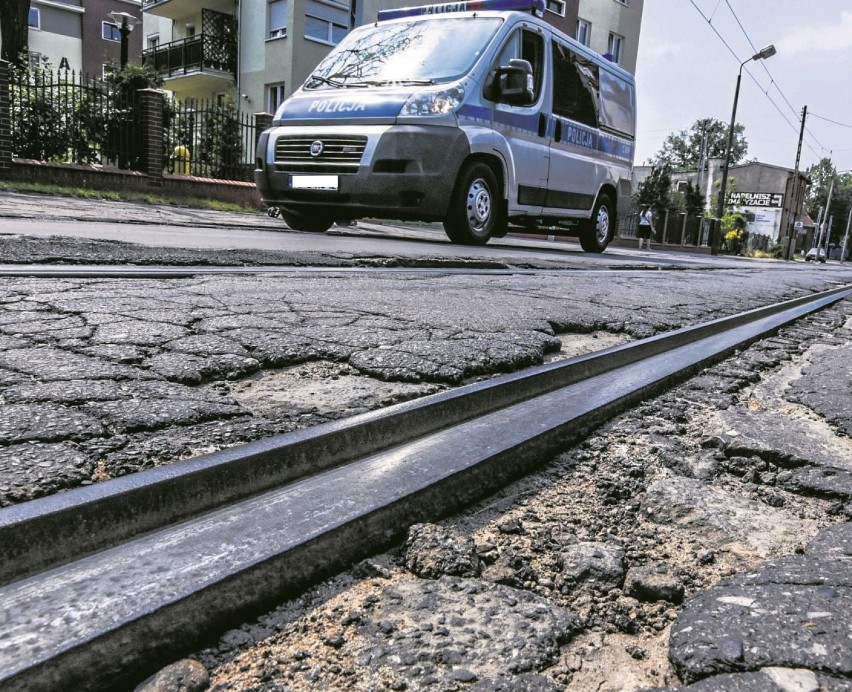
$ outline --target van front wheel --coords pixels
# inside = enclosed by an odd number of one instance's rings
[[[466,165],[459,174],[447,214],[443,223],[446,234],[453,243],[469,245],[485,245],[498,229],[503,205],[501,201],[496,177],[490,167],[480,162],[473,162]]]
[[[596,253],[602,253],[614,236],[616,214],[614,207],[608,195],[601,195],[595,205],[591,218],[583,222],[580,229],[579,238],[582,249],[587,252]]]

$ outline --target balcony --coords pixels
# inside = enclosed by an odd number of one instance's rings
[[[181,20],[197,14],[201,3],[205,8],[228,14],[233,14],[234,8],[233,0],[196,0],[143,0],[142,5],[143,12],[176,20]]]
[[[236,41],[229,37],[202,34],[176,41],[143,51],[143,63],[151,65],[166,79],[189,76],[205,75],[212,78],[234,80],[236,76]]]

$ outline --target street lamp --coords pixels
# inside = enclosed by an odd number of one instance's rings
[[[713,234],[711,241],[711,254],[716,255],[720,244],[721,220],[724,214],[725,199],[731,152],[733,141],[737,106],[743,66],[750,61],[770,58],[777,53],[775,46],[770,44],[740,64],[736,86],[731,119],[722,174],[721,183]]]
[[[119,29],[121,40],[120,67],[124,68],[128,61],[128,43],[129,35],[139,20],[134,16],[126,12],[113,11],[108,14]]]

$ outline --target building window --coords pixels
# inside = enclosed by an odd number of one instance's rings
[[[286,36],[287,32],[287,13],[288,11],[287,0],[274,0],[268,3],[268,38],[278,38]]]
[[[629,0],[615,0],[618,2],[623,5],[628,6],[629,6]]]
[[[109,41],[121,42],[121,37],[119,27],[112,23],[106,22],[102,22],[102,38]]]
[[[588,21],[582,19],[578,19],[577,28],[577,33],[576,38],[579,43],[587,47],[590,47],[591,25]]]
[[[565,17],[565,2],[562,0],[547,0],[546,5],[546,11],[551,12],[560,16]]]
[[[40,22],[40,10],[37,8],[30,8],[28,16],[28,26],[35,29],[39,30],[41,29]]]
[[[147,36],[146,43],[147,41],[147,47],[149,50],[153,50],[157,48],[160,42],[159,39],[159,34],[152,34]]]
[[[624,37],[614,33],[609,33],[607,57],[613,62],[620,65],[622,63],[624,43]]]
[[[349,27],[349,8],[336,3],[326,3],[315,0],[307,0],[306,7],[305,37],[335,46],[347,34]]]
[[[195,24],[189,23],[185,25],[185,38],[193,38],[196,34],[196,29]]]
[[[266,108],[268,113],[275,114],[281,104],[285,98],[285,85],[284,81],[279,83],[270,84],[266,86],[267,101]]]

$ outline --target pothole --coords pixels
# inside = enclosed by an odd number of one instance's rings
[[[602,350],[632,341],[631,337],[626,334],[596,331],[586,334],[566,334],[558,335],[562,343],[562,347],[558,353],[548,354],[545,358],[545,362],[554,362],[571,358]]]
[[[361,375],[349,365],[327,361],[318,361],[270,372],[264,372],[229,385],[229,395],[254,415],[272,420],[285,420],[310,415],[333,419],[368,411],[441,391],[443,387],[437,384],[392,382],[383,381]]]

